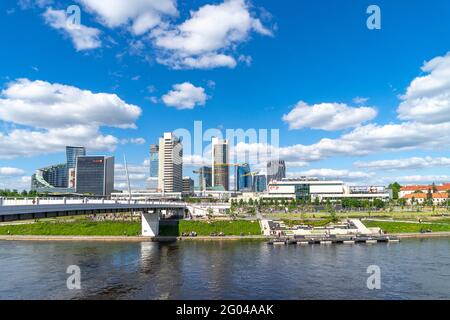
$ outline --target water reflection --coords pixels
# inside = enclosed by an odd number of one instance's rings
[[[0,242],[0,298],[5,299],[319,299],[409,299],[450,298],[450,239],[431,240],[410,240],[395,244],[364,245],[298,246],[269,246],[264,243],[254,242],[195,242],[161,243],[38,242]],[[366,289],[367,267],[373,264],[379,265],[382,271],[382,289],[373,291]],[[68,290],[66,286],[66,270],[69,265],[78,265],[81,269],[81,290]]]

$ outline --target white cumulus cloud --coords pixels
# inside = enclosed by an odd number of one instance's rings
[[[163,25],[151,31],[151,39],[154,45],[161,52],[158,58],[159,62],[174,68],[191,68],[208,69],[218,67],[224,67],[235,68],[236,60],[232,53],[238,44],[248,40],[252,32],[271,37],[272,31],[264,27],[260,19],[256,18],[250,10],[249,5],[246,0],[226,0],[219,4],[208,4],[201,7],[196,11],[191,11],[190,18],[181,24],[176,26],[169,24]]]
[[[424,64],[422,71],[429,74],[418,77],[411,82],[405,94],[401,97],[403,101],[399,106],[397,111],[401,120],[414,121],[425,123],[437,123],[450,122],[450,52],[446,55],[437,57]]]
[[[61,10],[55,10],[51,8],[48,8],[43,15],[46,23],[53,28],[61,31],[65,35],[69,37],[72,41],[74,46],[77,51],[88,50],[97,48],[101,46],[101,42],[99,38],[100,34],[101,33],[99,29],[88,27],[82,24],[75,24],[67,22],[67,16],[65,11]]]
[[[446,157],[410,157],[412,158],[398,159],[388,160],[366,161],[368,162],[361,161],[355,162],[354,166],[358,168],[365,168],[375,170],[389,170],[412,169],[418,169],[434,167],[450,167],[450,158]]]
[[[173,85],[173,90],[171,90],[166,94],[162,96],[162,99],[165,104],[170,107],[174,107],[178,109],[192,109],[198,105],[202,106],[205,105],[207,98],[204,88],[195,86],[188,82]]]
[[[342,103],[324,103],[309,105],[301,100],[289,113],[283,116],[283,120],[288,123],[290,129],[296,129],[307,128],[327,130],[331,131],[344,129],[358,126],[362,123],[371,120],[376,117],[377,113],[376,109],[371,107],[351,107]]]
[[[176,0],[94,0],[78,0],[87,10],[97,15],[101,23],[111,28],[123,26],[129,27],[132,33],[136,35],[141,35],[158,25],[163,21],[165,17],[170,17],[177,16],[178,12],[176,6]]]
[[[26,156],[56,152],[61,150],[67,145],[83,145],[89,149],[113,151],[119,142],[117,138],[109,134],[105,135],[100,132],[100,127],[135,128],[135,122],[142,112],[139,107],[125,102],[115,94],[97,93],[71,86],[38,80],[19,79],[7,84],[0,96],[0,120],[12,125],[10,130],[5,129],[4,132],[0,132],[0,158],[13,158],[19,156]]]
[[[18,168],[10,167],[0,167],[0,176],[19,176],[24,174],[25,173],[24,170]]]

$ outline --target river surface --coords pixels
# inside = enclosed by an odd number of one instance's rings
[[[214,241],[206,242],[187,241],[168,244],[157,243],[47,242],[16,242],[0,241],[0,299],[450,299],[450,238],[404,240],[397,244],[347,245],[270,246],[263,242]],[[369,290],[367,286],[367,267],[377,265],[380,269],[381,289]],[[69,276],[66,272],[69,265],[79,265],[81,289],[69,290],[66,283]]]

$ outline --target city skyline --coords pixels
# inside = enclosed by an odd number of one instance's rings
[[[284,5],[266,1],[245,1],[241,0],[185,2],[167,0],[164,11],[151,7],[139,8],[143,12],[151,12],[159,18],[155,25],[140,26],[138,11],[120,12],[100,10],[95,0],[74,1],[81,8],[81,23],[76,32],[65,24],[67,16],[66,9],[72,2],[42,1],[4,1],[0,6],[0,17],[5,26],[21,24],[14,28],[0,28],[0,35],[9,48],[0,53],[1,78],[0,113],[0,188],[30,189],[30,176],[36,169],[65,162],[65,146],[85,146],[90,155],[115,155],[117,160],[126,155],[133,188],[147,188],[149,173],[149,148],[163,133],[179,129],[194,130],[194,121],[202,121],[203,127],[223,131],[230,129],[278,129],[280,133],[280,158],[286,161],[287,177],[302,175],[340,179],[350,183],[383,184],[398,181],[402,184],[450,182],[450,158],[448,154],[450,125],[450,84],[448,77],[450,58],[446,31],[450,23],[440,18],[441,12],[450,11],[450,4],[437,1],[428,4],[377,1],[382,13],[382,30],[369,30],[366,26],[368,3],[334,1],[301,2]],[[190,175],[197,184],[197,176],[192,171],[206,165],[201,154],[185,154],[183,175]],[[239,18],[225,23],[210,34],[201,31],[212,27],[214,19],[205,19],[205,10],[213,15]],[[123,163],[116,163],[116,189],[127,189]],[[234,168],[230,168],[229,186],[234,189]],[[262,170],[250,162],[250,171]],[[192,39],[201,39],[200,43],[194,46]],[[200,24],[201,30],[189,26]]]

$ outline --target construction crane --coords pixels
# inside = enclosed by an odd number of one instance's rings
[[[242,175],[243,177],[250,176],[254,177],[254,176],[259,174],[261,172],[257,171],[253,171],[255,172],[250,172],[246,174]]]

